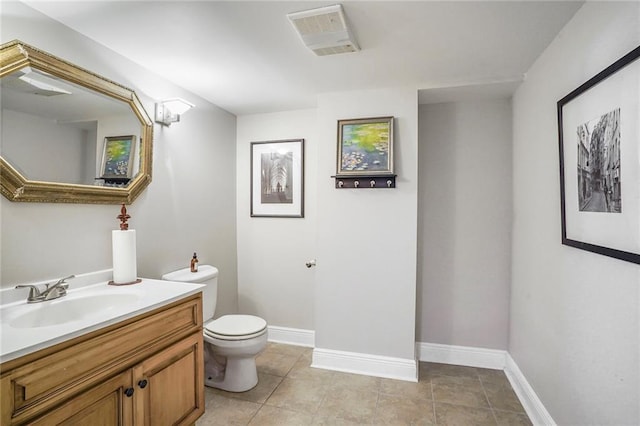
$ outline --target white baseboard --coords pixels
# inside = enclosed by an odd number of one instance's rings
[[[504,370],[507,377],[520,401],[531,421],[535,425],[556,426],[556,423],[544,406],[509,353],[506,354],[506,365]]]
[[[481,348],[418,342],[416,346],[419,361],[442,363],[491,369],[504,370],[509,381],[531,421],[535,425],[556,426],[556,424],[515,362],[507,351]],[[358,374],[417,382],[418,378],[418,367],[415,360],[316,348],[313,352],[312,367]],[[268,326],[268,341],[308,347],[315,347],[315,331],[274,326]]]
[[[420,361],[459,365],[491,369],[504,370],[506,363],[506,358],[507,352],[503,350],[499,350],[471,347],[448,345],[418,342],[417,345],[418,357]]]
[[[312,330],[297,329],[284,327],[272,326],[268,326],[268,342],[281,343],[292,345],[308,347],[315,347],[315,332]]]
[[[418,374],[417,364],[416,360],[349,352],[315,348],[313,354],[312,367],[344,372],[416,382],[418,381]]]

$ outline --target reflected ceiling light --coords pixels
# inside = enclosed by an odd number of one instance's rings
[[[168,126],[172,123],[180,121],[180,116],[195,106],[189,102],[179,98],[171,98],[173,99],[168,99],[155,104],[155,122]]]
[[[31,67],[26,67],[8,75],[2,79],[2,86],[24,93],[46,96],[67,95],[73,94],[69,91],[58,86],[62,86],[61,82],[42,71],[34,72]]]
[[[42,81],[23,75],[18,78],[38,90],[33,93],[45,96],[52,96],[64,94],[71,94],[71,92],[60,88]]]

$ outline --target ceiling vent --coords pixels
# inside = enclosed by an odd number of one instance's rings
[[[317,55],[322,56],[359,51],[359,48],[352,34],[348,27],[342,5],[335,5],[298,12],[288,14],[287,16],[299,34],[305,45]]]

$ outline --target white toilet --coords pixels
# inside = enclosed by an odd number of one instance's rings
[[[200,265],[197,272],[193,273],[187,268],[172,272],[162,276],[162,280],[205,284],[203,291],[203,305],[205,376],[205,385],[231,392],[242,392],[247,391],[255,387],[258,381],[255,359],[264,349],[267,343],[267,325],[264,319],[250,315],[228,315],[212,320],[216,308],[218,269],[209,265]]]

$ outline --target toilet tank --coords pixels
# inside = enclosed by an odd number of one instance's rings
[[[191,272],[189,267],[162,275],[162,280],[193,283],[204,284],[203,293],[203,319],[205,322],[214,316],[217,300],[218,269],[210,265],[200,265],[197,272]]]

